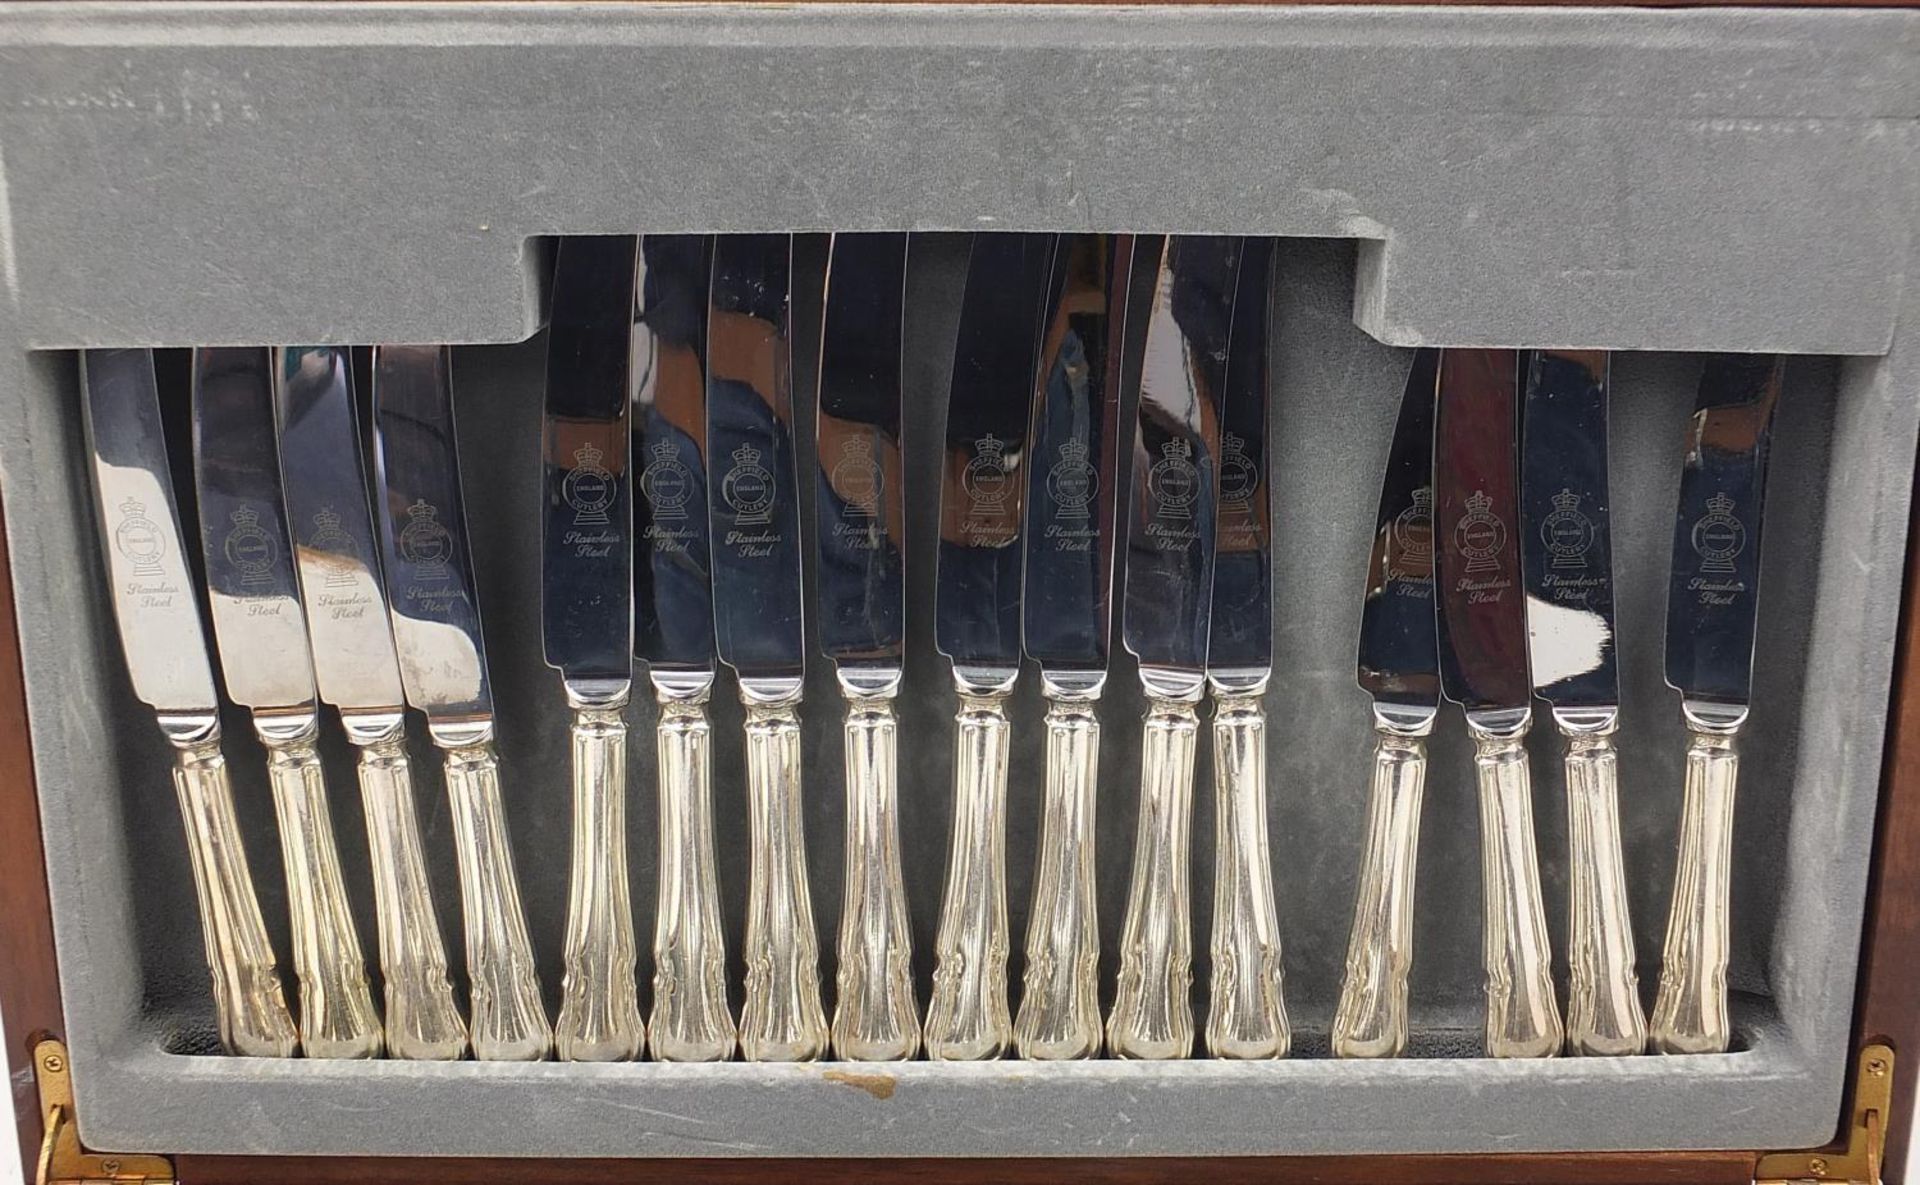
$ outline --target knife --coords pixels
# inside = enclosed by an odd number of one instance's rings
[[[474,1055],[481,1060],[541,1060],[552,1046],[501,804],[492,701],[461,491],[452,402],[450,350],[437,346],[378,346],[372,356],[376,470],[385,512],[377,515],[391,619],[407,700],[428,717],[429,736],[442,751],[460,874],[470,1001],[470,1033]]]
[[[561,239],[555,258],[543,426],[542,630],[546,662],[560,671],[571,716],[573,826],[562,1004],[554,1026],[555,1053],[567,1061],[613,1061],[637,1058],[646,1044],[634,970],[637,953],[628,876],[626,815],[627,707],[632,685],[633,604],[628,412],[637,242],[633,236],[575,236]]]
[[[1267,822],[1265,695],[1272,669],[1271,572],[1267,471],[1268,336],[1273,247],[1271,238],[1247,238],[1242,247],[1222,402],[1215,554],[1207,677],[1215,708],[1213,728],[1216,832],[1210,1009],[1205,1032],[1206,1047],[1214,1057],[1248,1059],[1286,1056],[1291,1036],[1282,990],[1281,944],[1274,900]]]
[[[467,1051],[467,1034],[448,981],[447,961],[426,869],[405,734],[405,699],[381,581],[363,471],[349,351],[339,347],[290,347],[277,351],[275,404],[285,496],[319,695],[338,709],[344,729],[359,754],[358,774],[369,840],[377,910],[388,1053],[401,1059],[457,1059]]]
[[[1060,238],[1048,287],[1051,312],[1044,335],[1029,436],[1036,462],[1027,468],[1025,554],[1022,631],[1024,653],[1038,665],[1047,702],[1047,760],[1039,857],[1026,944],[1025,990],[1013,1030],[1021,1058],[1092,1058],[1104,1042],[1098,1004],[1099,939],[1095,873],[1095,815],[1100,729],[1095,707],[1106,683],[1112,608],[1118,421],[1128,295],[1135,239],[1126,235],[1071,234]]]
[[[1372,697],[1375,741],[1370,787],[1367,830],[1342,988],[1332,1026],[1332,1050],[1339,1057],[1396,1057],[1405,1050],[1408,1033],[1408,973],[1412,959],[1413,896],[1422,798],[1427,768],[1425,744],[1437,714],[1440,695],[1433,580],[1433,428],[1440,351],[1416,350],[1403,395],[1381,491],[1363,605],[1357,682]]]
[[[227,1051],[244,1056],[291,1057],[299,1051],[299,1034],[287,1010],[233,804],[232,790],[220,744],[219,710],[198,603],[184,551],[161,422],[152,353],[141,348],[82,352],[83,413],[102,551],[124,657],[136,696],[155,710],[159,726],[174,750],[173,778],[188,842],[220,1039]]]
[[[1617,727],[1620,703],[1613,607],[1608,474],[1608,355],[1603,351],[1539,350],[1530,356],[1525,397],[1522,496],[1529,652],[1535,692],[1551,705],[1553,721],[1567,744],[1564,760],[1569,826],[1570,885],[1568,1050],[1578,1054],[1613,1056],[1638,1054],[1645,1048],[1646,1024],[1641,1010],[1621,848],[1617,795],[1617,756],[1612,738]]]
[[[746,942],[747,983],[740,1028],[741,1053],[750,1060],[812,1060],[824,1053],[828,1034],[820,999],[817,947],[802,828],[799,707],[804,673],[801,537],[790,386],[791,235],[721,235],[714,243],[708,322],[708,442],[721,474],[715,498],[708,499],[715,595],[714,611],[719,657],[736,671],[746,719],[751,851]]]
[[[286,525],[276,445],[270,352],[263,348],[200,348],[193,353],[192,385],[194,458],[202,543],[215,635],[228,696],[251,711],[256,733],[266,749],[287,877],[295,967],[301,986],[301,1043],[308,1057],[376,1057],[385,1048],[344,883],[317,748],[318,706],[304,613]]]
[[[1161,251],[1145,346],[1132,460],[1132,490],[1123,614],[1124,644],[1136,656],[1148,707],[1144,724],[1139,815],[1115,999],[1108,1019],[1106,1040],[1113,1055],[1128,1058],[1184,1058],[1192,1053],[1189,857],[1193,766],[1198,722],[1196,707],[1206,690],[1219,492],[1220,417],[1242,243],[1238,237],[1172,236]]]
[[[902,338],[907,240],[905,233],[841,234],[831,239],[822,333],[817,424],[817,600],[822,647],[835,666],[847,709],[844,730],[847,805],[845,875],[838,949],[837,1004],[832,1023],[832,1048],[842,1060],[909,1060],[920,1049],[920,1033],[911,974],[911,940],[898,837],[897,723],[892,704],[902,681],[904,648],[904,475],[901,463]]]
[[[1485,1048],[1493,1057],[1543,1057],[1557,1055],[1564,1036],[1551,979],[1551,956],[1539,882],[1525,737],[1531,721],[1531,687],[1517,520],[1518,375],[1516,354],[1507,350],[1446,350],[1441,353],[1435,438],[1438,621],[1442,688],[1448,698],[1463,705],[1474,746],[1481,814],[1487,1019]]]
[[[1005,967],[1009,950],[1005,879],[1005,811],[1010,739],[1006,706],[1020,666],[1023,510],[1030,406],[1054,235],[982,233],[973,238],[963,293],[946,417],[940,500],[941,530],[936,588],[936,644],[951,664],[957,695],[954,817],[936,946],[933,992],[924,1027],[929,1057],[952,1060],[995,1058],[1004,1052],[1013,1034]]]
[[[1707,359],[1686,439],[1668,599],[1666,680],[1680,692],[1689,737],[1678,863],[1651,1029],[1651,1045],[1662,1053],[1725,1052],[1731,1037],[1726,996],[1731,835],[1738,762],[1734,740],[1749,714],[1766,472],[1772,419],[1785,372],[1782,357],[1717,355]]]
[[[635,656],[646,663],[660,712],[656,735],[659,802],[659,860],[650,1051],[657,1060],[712,1061],[731,1058],[737,1036],[727,1002],[725,938],[720,919],[711,797],[711,729],[705,709],[715,677],[714,621],[710,574],[705,347],[709,276],[709,242],[701,235],[642,237],[634,331],[632,455],[639,462],[634,532],[643,545],[635,565]]]

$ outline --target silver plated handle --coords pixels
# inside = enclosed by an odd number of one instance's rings
[[[1729,952],[1729,911],[1731,844],[1738,765],[1735,735],[1740,723],[1722,724],[1689,711],[1690,741],[1687,756],[1678,861],[1650,1036],[1653,1049],[1666,1054],[1724,1053],[1732,1038],[1725,987]]]
[[[1099,942],[1095,871],[1095,811],[1101,729],[1096,709],[1099,686],[1094,682],[1091,691],[1068,689],[1048,680],[1046,764],[1042,825],[1032,909],[1026,938],[1023,1000],[1015,1021],[1014,1038],[1019,1057],[1045,1060],[1093,1058],[1100,1054],[1104,1038],[1098,1000]]]
[[[1570,875],[1569,992],[1566,1020],[1568,1052],[1591,1056],[1629,1056],[1643,1052],[1648,1032],[1640,1001],[1622,855],[1617,790],[1617,755],[1611,735],[1615,728],[1610,720],[1601,727],[1575,730],[1561,724],[1568,743],[1564,763],[1568,806]]]
[[[1483,916],[1487,1006],[1486,1051],[1492,1057],[1548,1057],[1558,1055],[1565,1038],[1552,982],[1550,942],[1541,897],[1532,809],[1530,775],[1524,739],[1530,714],[1523,711],[1516,726],[1487,727],[1468,719],[1474,744],[1482,829]]]
[[[833,1050],[841,1059],[864,1061],[906,1060],[918,1053],[921,1037],[911,973],[911,938],[898,834],[897,721],[891,704],[900,683],[899,671],[841,673],[841,685],[847,701],[844,736],[847,805],[845,875],[838,947],[837,1003],[831,1027]]]
[[[1148,704],[1143,735],[1139,815],[1115,999],[1107,1024],[1107,1046],[1114,1057],[1150,1059],[1186,1058],[1193,1052],[1193,1022],[1189,998],[1191,983],[1191,932],[1189,870],[1192,784],[1198,720],[1195,707],[1204,689],[1204,680],[1196,679],[1187,687],[1146,682]]]
[[[358,773],[368,834],[379,923],[378,938],[385,993],[385,1027],[389,1056],[412,1060],[446,1060],[462,1058],[468,1047],[466,1026],[458,1011],[448,975],[447,959],[427,874],[403,723],[397,712],[368,736],[360,732],[351,716],[345,716],[349,734],[359,747]]]
[[[373,1004],[362,948],[349,906],[328,804],[323,770],[316,749],[317,717],[310,712],[283,716],[256,715],[254,726],[269,754],[269,776],[277,812],[292,924],[294,965],[300,984],[301,1043],[306,1056],[314,1058],[364,1058],[380,1056],[384,1048],[382,1025]]]
[[[570,1061],[618,1061],[636,1058],[645,1047],[645,1027],[639,1007],[635,969],[637,950],[628,873],[626,815],[627,726],[624,717],[625,693],[614,702],[588,703],[572,698],[571,736],[573,819],[565,966],[561,1006],[553,1029],[556,1056]]]
[[[482,1060],[542,1060],[552,1051],[552,1035],[541,997],[535,961],[529,939],[500,796],[498,759],[489,734],[444,750],[444,771],[451,807],[462,894],[466,954],[470,983],[470,1037],[475,1057]]]
[[[682,677],[655,672],[654,685],[661,710],[655,736],[659,787],[659,894],[654,942],[653,1012],[649,1031],[650,1053],[662,1061],[723,1061],[733,1056],[737,1038],[726,995],[725,940],[721,922],[711,796],[711,728],[705,709],[714,676],[706,670]]]
[[[234,809],[232,789],[221,748],[217,721],[210,717],[188,721],[180,731],[168,730],[175,752],[173,779],[188,843],[220,1039],[227,1051],[243,1056],[290,1057],[299,1052],[299,1034],[287,1008]]]
[[[1205,1031],[1206,1049],[1217,1058],[1251,1059],[1284,1057],[1290,1049],[1291,1031],[1284,1003],[1281,941],[1276,913],[1267,825],[1264,694],[1268,678],[1262,674],[1257,680],[1213,681],[1215,712],[1213,729],[1216,800],[1216,852],[1213,924],[1210,950],[1212,958],[1211,1001]]]
[[[824,1054],[829,1036],[820,997],[818,947],[807,873],[801,810],[801,762],[799,718],[800,687],[797,680],[764,698],[743,687],[746,720],[751,846],[746,945],[746,996],[738,1037],[744,1058],[755,1061],[806,1061]]]

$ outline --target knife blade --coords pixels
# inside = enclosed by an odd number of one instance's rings
[[[627,706],[631,691],[634,623],[628,421],[637,243],[634,236],[571,236],[561,239],[555,256],[543,427],[542,633],[547,663],[560,670],[570,712],[573,824],[562,1004],[554,1026],[555,1053],[564,1060],[615,1061],[637,1058],[646,1043],[634,969],[637,951],[629,887],[626,826]]]
[[[312,661],[286,522],[277,454],[270,354],[265,348],[204,348],[194,351],[192,381],[194,458],[203,554],[222,672],[229,697],[251,710],[256,733],[267,750],[293,923],[295,970],[301,984],[301,1043],[308,1057],[376,1057],[384,1048],[381,1024],[373,1006],[362,951],[347,898],[317,750],[318,716]]]
[[[1265,695],[1272,667],[1271,562],[1267,469],[1268,339],[1274,251],[1271,238],[1247,238],[1242,248],[1222,400],[1216,538],[1207,674],[1215,709],[1213,732],[1216,829],[1211,994],[1204,1042],[1214,1057],[1249,1059],[1286,1056],[1292,1034],[1284,1005],[1280,936],[1274,899],[1267,822]]]
[[[152,352],[144,349],[86,350],[81,355],[84,421],[102,554],[121,646],[135,695],[155,710],[158,724],[174,751],[173,779],[189,847],[220,1042],[238,1055],[292,1057],[299,1050],[299,1034],[287,1009],[234,809],[232,789],[221,749],[218,702],[192,574],[188,568],[162,427]]]
[[[799,717],[804,669],[801,536],[790,388],[791,235],[727,235],[714,241],[708,320],[708,443],[722,477],[708,506],[712,544],[718,653],[737,675],[747,720],[751,856],[746,954],[750,971],[740,1027],[740,1047],[748,1060],[812,1060],[825,1052],[828,1031],[820,1000],[817,946],[804,855]]]
[[[1148,707],[1144,725],[1139,816],[1115,999],[1106,1027],[1112,1054],[1129,1058],[1183,1058],[1192,1053],[1189,839],[1197,704],[1204,694],[1210,637],[1220,479],[1220,422],[1242,245],[1238,237],[1171,236],[1161,252],[1145,344],[1132,454],[1132,489],[1123,616],[1124,643],[1136,657]]]
[[[1647,1033],[1639,995],[1621,849],[1617,796],[1617,756],[1612,737],[1617,728],[1619,697],[1613,606],[1608,471],[1608,355],[1603,351],[1541,350],[1532,353],[1526,379],[1522,497],[1529,652],[1535,691],[1551,705],[1554,724],[1566,741],[1564,764],[1569,817],[1570,888],[1568,1050],[1579,1054],[1619,1056],[1642,1053]]]
[[[552,1048],[552,1034],[545,1014],[501,803],[492,700],[461,490],[452,398],[450,352],[445,346],[375,346],[373,357],[374,457],[383,512],[377,515],[390,617],[408,703],[427,716],[429,735],[440,750],[453,819],[462,893],[465,948],[470,984],[470,1036],[475,1057],[482,1060],[541,1060]]]
[[[946,1060],[989,1059],[1004,1053],[1013,1033],[1006,978],[1005,808],[1010,729],[1005,707],[1019,671],[1025,484],[1023,480],[1038,343],[1055,243],[1052,235],[980,233],[973,238],[963,291],[946,415],[940,501],[941,529],[936,587],[936,644],[951,664],[958,699],[952,836],[935,947],[936,965],[924,1036],[929,1057]]]
[[[845,874],[838,949],[838,1000],[831,1027],[833,1049],[844,1060],[905,1060],[919,1051],[920,1033],[911,975],[911,939],[898,837],[897,723],[892,704],[902,680],[904,649],[904,479],[900,451],[905,279],[908,244],[905,233],[837,234],[831,239],[823,320],[816,430],[817,592],[823,650],[833,660],[847,708],[844,729],[847,808]]]
[[[1434,591],[1433,448],[1439,350],[1416,350],[1403,393],[1382,484],[1365,589],[1358,652],[1358,683],[1372,697],[1375,741],[1370,782],[1367,830],[1341,992],[1332,1027],[1332,1049],[1338,1057],[1395,1057],[1404,1051],[1408,1034],[1408,974],[1412,959],[1413,888],[1427,760],[1424,738],[1432,731],[1440,697]]]
[[[378,916],[387,1044],[389,1055],[404,1059],[457,1059],[467,1051],[467,1035],[448,980],[446,957],[426,870],[405,736],[405,701],[378,564],[361,456],[349,350],[339,347],[288,347],[275,352],[275,406],[284,493],[319,695],[339,709],[342,724],[359,755],[357,769],[368,832]]]
[[[1098,1006],[1099,939],[1096,895],[1094,818],[1100,736],[1096,705],[1106,683],[1111,632],[1120,401],[1134,241],[1129,235],[1062,234],[1047,289],[1052,311],[1044,333],[1029,435],[1035,460],[1027,469],[1022,635],[1024,653],[1039,665],[1047,704],[1047,763],[1038,865],[1027,937],[1023,999],[1014,1026],[1014,1042],[1022,1058],[1056,1059],[1097,1057],[1104,1040]]]
[[[1731,834],[1739,765],[1735,739],[1749,712],[1761,550],[1762,517],[1772,420],[1784,377],[1783,357],[1716,355],[1707,359],[1686,438],[1668,597],[1666,679],[1680,693],[1689,736],[1678,862],[1651,1030],[1651,1045],[1662,1053],[1724,1052],[1732,1038],[1726,1000]]]
[[[699,234],[642,237],[633,342],[632,455],[638,464],[634,528],[640,548],[635,565],[636,657],[645,662],[661,713],[656,731],[660,858],[655,936],[654,1010],[649,1027],[649,1051],[659,1060],[715,1061],[732,1057],[737,1035],[726,999],[724,934],[721,925],[711,797],[711,728],[705,710],[716,672],[708,510],[706,358],[710,241]]]
[[[1531,719],[1532,699],[1517,511],[1518,387],[1517,359],[1513,350],[1446,350],[1440,360],[1435,439],[1438,628],[1441,680],[1445,697],[1463,705],[1475,752],[1481,819],[1487,1001],[1486,1048],[1491,1057],[1540,1057],[1557,1055],[1564,1036],[1551,981],[1551,956],[1540,892],[1525,738]]]

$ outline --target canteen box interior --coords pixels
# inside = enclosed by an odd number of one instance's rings
[[[69,1042],[85,1142],[102,1151],[510,1156],[1183,1154],[1488,1152],[1798,1146],[1829,1139],[1842,1093],[1920,414],[1920,298],[1907,276],[1920,206],[1920,13],[1844,11],[625,6],[505,8],[461,3],[391,7],[0,6],[0,458]],[[566,708],[538,641],[537,471],[544,238],[557,233],[931,230],[912,245],[906,336],[910,644],[901,714],[901,814],[921,1002],[925,1003],[950,812],[952,689],[931,637],[939,418],[970,229],[1276,234],[1271,494],[1276,632],[1268,734],[1270,825],[1295,1055],[1282,1063],[1018,1063],[835,1066],[261,1061],[219,1057],[166,746],[127,683],[103,589],[81,441],[76,347],[449,340],[511,828],[550,1007],[558,992],[569,826]],[[1672,510],[1700,350],[1791,353],[1773,453],[1753,718],[1742,739],[1731,972],[1736,1049],[1722,1056],[1514,1062],[1481,1059],[1479,838],[1469,747],[1452,709],[1435,732],[1419,863],[1411,1058],[1366,1064],[1327,1057],[1363,827],[1370,726],[1353,654],[1377,486],[1412,345],[1613,348],[1613,491],[1622,678],[1621,809],[1643,992],[1657,979],[1686,739],[1661,663]],[[1097,822],[1105,999],[1131,854],[1142,701],[1120,647],[1107,694]],[[842,848],[840,704],[827,662],[812,663],[805,707],[806,833],[830,1005]],[[1016,999],[1037,826],[1043,708],[1031,673],[1016,695],[1008,853]],[[740,711],[724,677],[713,704],[719,852],[737,1006],[746,845]],[[284,969],[290,962],[264,759],[242,714],[228,713],[227,748],[256,875]],[[1542,723],[1531,741],[1539,848],[1555,945],[1565,944],[1566,842],[1558,741]],[[632,708],[631,846],[636,917],[646,947],[654,899],[652,705]],[[351,754],[331,724],[323,751],[363,938],[375,931]],[[796,421],[811,423],[825,236],[801,237],[794,313]],[[414,759],[435,890],[458,964],[449,814],[417,719]],[[1209,759],[1202,745],[1194,826],[1195,1009],[1205,1007],[1212,837]],[[164,366],[178,476],[186,471],[183,369]]]

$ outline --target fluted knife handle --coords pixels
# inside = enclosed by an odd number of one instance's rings
[[[955,765],[955,796],[950,851],[936,944],[933,993],[926,1021],[925,1042],[929,1057],[951,1061],[999,1058],[1011,1041],[1012,1025],[1006,972],[1009,948],[1005,877],[1005,809],[1011,728],[1004,708],[1011,686],[1010,680],[1002,687],[960,686]]]
[[[188,843],[221,1042],[229,1052],[243,1056],[292,1057],[299,1051],[299,1034],[287,1008],[239,828],[217,724],[210,718],[195,722],[194,734],[170,737],[175,747],[173,778]]]
[[[376,738],[359,745],[358,775],[367,827],[379,924],[378,936],[385,995],[385,1026],[389,1055],[401,1059],[432,1060],[459,1059],[467,1049],[467,1031],[456,1005],[448,974],[447,958],[427,875],[404,731],[398,718]]]
[[[910,1059],[919,1049],[921,1037],[911,973],[911,939],[898,834],[897,721],[891,704],[899,683],[899,674],[865,685],[845,671],[841,683],[847,699],[844,739],[847,801],[845,875],[838,950],[838,1000],[832,1023],[834,1054],[844,1060],[877,1061]]]
[[[1211,950],[1212,959],[1211,1002],[1205,1030],[1206,1047],[1214,1057],[1244,1059],[1283,1057],[1289,1051],[1291,1032],[1283,998],[1282,951],[1274,897],[1267,825],[1264,694],[1267,680],[1264,676],[1254,682],[1214,683],[1215,714],[1213,728],[1216,805],[1216,863]]]
[[[1413,914],[1418,843],[1427,761],[1424,736],[1432,727],[1431,711],[1412,733],[1377,723],[1378,734],[1373,756],[1366,837],[1341,993],[1332,1025],[1332,1050],[1337,1057],[1398,1057],[1408,1041],[1408,978],[1413,956]]]
[[[1190,693],[1175,697],[1159,694],[1150,685],[1142,742],[1140,804],[1128,901],[1122,933],[1116,996],[1107,1024],[1108,1049],[1116,1057],[1152,1059],[1186,1058],[1193,1052],[1193,1022],[1189,998],[1191,983],[1191,933],[1189,871],[1192,784],[1198,720],[1195,707],[1205,685],[1195,682]]]
[[[256,729],[269,753],[269,775],[277,811],[292,927],[294,964],[300,984],[300,1023],[303,1050],[309,1058],[362,1058],[379,1056],[384,1048],[383,1028],[374,1007],[362,949],[347,898],[328,803],[323,771],[316,748],[317,716],[306,714],[286,717],[256,716]]]
[[[1659,986],[1651,1026],[1651,1045],[1662,1054],[1724,1053],[1732,1039],[1725,988],[1729,949],[1729,902],[1731,843],[1738,764],[1734,728],[1717,728],[1691,718],[1679,850]]]
[[[799,689],[773,699],[746,698],[746,723],[751,847],[746,941],[746,997],[738,1036],[743,1057],[755,1061],[802,1061],[816,1059],[826,1051],[828,1031],[820,996],[818,947],[807,872],[801,808]]]
[[[1532,811],[1530,773],[1524,744],[1525,718],[1517,727],[1493,732],[1470,722],[1479,792],[1482,838],[1484,957],[1487,1001],[1486,1051],[1492,1057],[1548,1057],[1558,1055],[1565,1037],[1552,982],[1550,945],[1541,894]]]
[[[1609,725],[1603,730],[1568,732],[1564,765],[1568,803],[1570,875],[1569,994],[1566,1018],[1568,1051],[1591,1056],[1630,1056],[1643,1052],[1648,1032],[1640,1001],[1622,855],[1617,790],[1617,756]]]
[[[725,938],[721,922],[711,794],[711,728],[705,709],[712,681],[711,672],[702,672],[682,680],[654,676],[661,711],[656,733],[660,858],[654,951],[653,1008],[649,1034],[651,1056],[662,1061],[721,1061],[733,1056],[737,1035],[726,997]]]
[[[639,1008],[635,970],[637,950],[628,876],[626,816],[627,729],[623,694],[616,703],[575,704],[571,728],[573,819],[565,964],[561,1006],[553,1029],[556,1056],[569,1061],[616,1061],[636,1058],[645,1046],[645,1026]]]
[[[1024,989],[1013,1036],[1020,1057],[1032,1059],[1083,1059],[1098,1056],[1104,1039],[1098,1002],[1099,940],[1095,872],[1095,810],[1101,728],[1093,696],[1070,696],[1048,689],[1046,765],[1042,824],[1032,910],[1026,938]]]
[[[551,1052],[552,1041],[525,919],[501,802],[498,760],[490,736],[444,750],[444,772],[450,801],[462,892],[465,944],[470,984],[470,1034],[475,1057],[482,1060],[542,1060]]]

